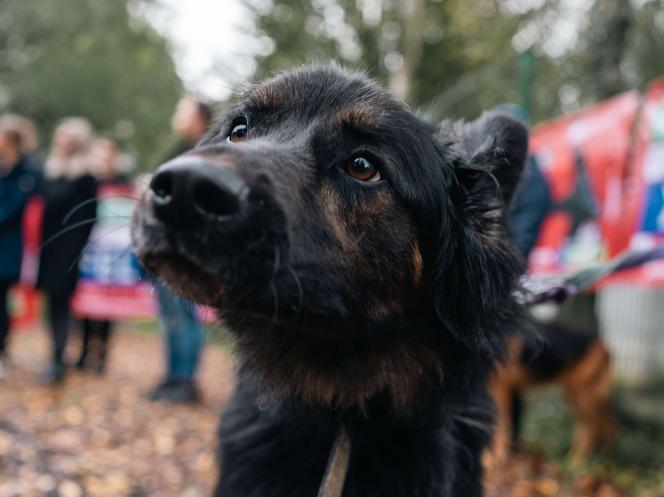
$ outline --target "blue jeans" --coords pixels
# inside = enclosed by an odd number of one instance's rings
[[[155,281],[161,319],[165,330],[165,341],[167,356],[167,379],[175,379],[180,380],[193,378],[196,372],[203,344],[203,331],[196,313],[196,307],[193,303],[174,294],[161,282]]]

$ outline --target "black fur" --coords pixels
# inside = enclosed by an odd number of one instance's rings
[[[537,330],[538,336],[536,341],[532,336],[526,337],[521,353],[520,362],[524,368],[536,382],[546,382],[551,381],[567,369],[576,364],[587,352],[590,347],[598,338],[597,332],[575,329],[553,322],[555,323],[540,323]]]
[[[484,385],[493,360],[500,355],[506,331],[513,328],[518,309],[511,295],[521,262],[504,229],[504,210],[520,176],[527,150],[527,131],[518,123],[502,115],[489,114],[472,124],[434,126],[420,120],[373,82],[360,75],[331,66],[302,68],[262,83],[246,95],[189,155],[161,168],[137,210],[133,225],[134,247],[142,264],[161,275],[178,292],[218,307],[237,344],[239,366],[236,391],[225,412],[221,429],[221,478],[215,495],[226,497],[310,497],[316,494],[335,433],[342,423],[351,435],[352,453],[344,497],[480,496],[481,484],[480,450],[487,444],[492,410]],[[349,161],[358,156],[368,157],[377,167],[383,180],[365,183],[347,174]],[[227,139],[239,122],[249,125],[245,142],[228,144]],[[200,181],[219,185],[216,198]]]

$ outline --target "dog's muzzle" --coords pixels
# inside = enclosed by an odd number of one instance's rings
[[[132,223],[132,245],[138,260],[148,271],[159,276],[179,293],[193,300],[218,305],[223,296],[227,305],[232,305],[233,299],[262,299],[273,273],[288,257],[288,239],[285,214],[274,197],[271,179],[265,174],[243,171],[234,159],[220,154],[213,157],[192,153],[172,160],[159,167],[137,208]]]
[[[245,181],[230,167],[212,162],[201,156],[192,155],[177,158],[162,165],[153,176],[150,186],[153,196],[154,215],[167,227],[178,228],[191,228],[211,222],[216,223],[232,222],[246,210],[249,188]]]

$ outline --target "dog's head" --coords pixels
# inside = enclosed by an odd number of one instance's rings
[[[142,264],[187,298],[217,307],[235,336],[245,363],[267,383],[319,401],[353,404],[385,390],[403,399],[425,372],[444,370],[439,351],[443,345],[480,354],[492,351],[512,306],[510,297],[519,262],[504,229],[504,209],[517,183],[527,152],[527,133],[522,125],[505,116],[488,114],[470,125],[435,127],[419,119],[376,84],[357,74],[331,66],[306,68],[283,74],[256,86],[217,124],[194,150],[161,166],[139,205],[133,223],[134,250]]]

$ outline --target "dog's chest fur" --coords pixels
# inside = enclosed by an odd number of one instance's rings
[[[317,495],[334,439],[342,422],[348,432],[352,443],[349,469],[344,488],[343,497],[444,497],[461,495],[472,497],[481,495],[481,470],[476,455],[486,443],[491,409],[485,393],[476,389],[461,396],[446,394],[445,388],[458,392],[457,385],[447,385],[433,377],[429,386],[418,392],[415,410],[409,414],[392,412],[388,398],[374,398],[364,412],[348,410],[341,412],[326,408],[315,408],[293,400],[263,398],[259,392],[260,388],[249,374],[241,372],[236,391],[225,414],[220,431],[222,476],[214,497],[312,497]]]

